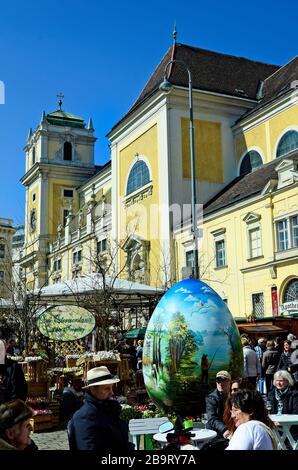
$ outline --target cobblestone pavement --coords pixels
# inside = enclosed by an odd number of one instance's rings
[[[69,450],[69,448],[66,428],[65,426],[56,429],[52,431],[52,430],[41,432],[37,432],[32,434],[32,438],[35,443],[38,447],[39,450]]]

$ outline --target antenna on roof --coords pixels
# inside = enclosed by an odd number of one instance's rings
[[[58,95],[56,95],[59,100],[58,105],[59,105],[59,109],[62,110],[62,102],[63,104],[62,100],[64,97],[64,96],[61,91]]]
[[[174,45],[176,42],[177,36],[176,21],[174,23],[174,27],[172,35],[173,37]]]

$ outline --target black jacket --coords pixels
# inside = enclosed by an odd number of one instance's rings
[[[277,350],[273,349],[267,349],[264,353],[262,359],[262,369],[263,375],[272,375],[276,372],[280,357],[280,353]]]
[[[291,365],[291,353],[287,354],[283,352],[280,357],[279,362],[277,368],[277,370],[284,370],[288,371],[288,369]]]
[[[28,388],[25,379],[23,371],[21,367],[17,362],[5,357],[5,364],[0,364],[0,404],[6,402],[16,399],[26,400]]]
[[[222,437],[223,433],[227,428],[223,421],[223,417],[225,402],[227,397],[221,393],[217,389],[212,392],[206,397],[206,410],[208,417],[207,428],[215,431],[218,433],[218,437]]]
[[[289,387],[288,393],[286,394],[284,399],[283,400],[283,414],[298,414],[298,390],[297,390],[293,388]],[[276,414],[278,409],[278,402],[275,397],[275,387],[273,387],[271,391],[268,394],[268,399],[271,403],[272,408],[270,412],[272,414]]]
[[[82,407],[74,414],[68,426],[68,433],[70,450],[88,450],[93,451],[100,455],[108,453],[115,454],[123,454],[127,453],[133,449],[133,445],[128,440],[128,427],[127,423],[120,419],[121,405],[115,400],[98,400],[89,393],[86,393]]]

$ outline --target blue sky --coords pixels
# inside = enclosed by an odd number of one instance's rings
[[[0,12],[0,79],[5,85],[5,104],[0,104],[0,217],[12,217],[15,223],[21,223],[24,219],[25,192],[19,180],[24,174],[25,164],[23,151],[29,127],[35,128],[39,122],[42,111],[51,112],[57,109],[57,92],[62,91],[65,95],[63,108],[67,111],[82,117],[87,120],[91,115],[98,140],[96,146],[96,163],[101,164],[109,159],[108,140],[104,137],[111,128],[126,112],[135,100],[158,63],[172,42],[173,22],[177,21],[178,41],[199,47],[276,64],[284,64],[298,54],[296,34],[298,12],[294,1],[285,0],[281,3],[274,3],[267,0],[244,2],[234,1],[224,2],[216,0],[211,3],[198,0],[163,2],[152,0],[148,3],[137,1],[101,1],[53,0],[49,2],[17,0],[13,2],[2,2]]]

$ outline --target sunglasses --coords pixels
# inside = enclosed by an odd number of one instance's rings
[[[216,377],[216,382],[219,383],[223,383],[228,381],[230,379],[219,377],[217,379]]]
[[[235,392],[239,390],[239,387],[232,387],[231,390],[231,392]]]

